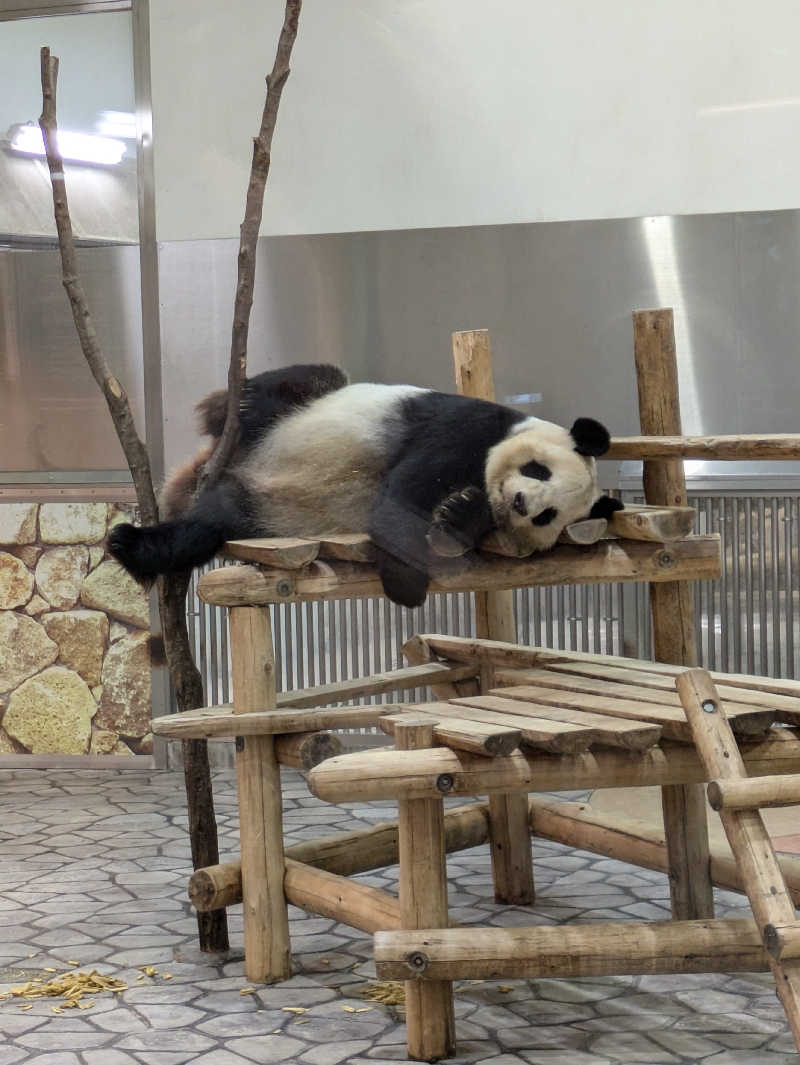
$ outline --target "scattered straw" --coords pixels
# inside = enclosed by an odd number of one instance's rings
[[[116,978],[102,975],[95,970],[83,972],[73,970],[45,982],[40,978],[36,978],[28,983],[11,988],[9,992],[0,995],[0,1000],[13,998],[32,999],[59,997],[65,1001],[50,1008],[59,1016],[65,1008],[73,1008],[88,1009],[94,1004],[90,1001],[83,1002],[84,997],[98,994],[106,991],[116,993],[127,990],[128,986],[122,981]],[[22,1006],[23,1011],[32,1008],[33,1003]],[[48,968],[44,971],[56,971]]]
[[[385,981],[370,985],[360,991],[361,996],[371,1001],[387,1005],[405,1005],[405,990],[403,981]]]

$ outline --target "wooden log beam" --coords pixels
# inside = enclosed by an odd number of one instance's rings
[[[480,722],[447,714],[444,720],[436,720],[442,704],[434,703],[425,704],[418,709],[433,725],[433,737],[435,744],[487,757],[507,756],[519,747],[522,736],[519,728]],[[403,721],[403,713],[397,714],[393,712],[382,717],[379,722],[380,728],[389,735],[394,736],[396,723]]]
[[[642,867],[666,873],[668,868],[664,830],[648,821],[594,811],[590,803],[563,802],[530,797],[529,802],[531,830],[543,838]],[[711,842],[710,847],[711,877],[715,886],[741,893],[746,892],[734,858],[724,845]],[[800,858],[780,854],[778,863],[796,906],[800,904]]]
[[[562,791],[610,787],[636,787],[654,785],[700,783],[709,779],[695,750],[691,746],[666,743],[635,755],[609,749],[599,749],[574,756],[537,755],[518,751],[504,759],[488,759],[439,748],[414,752],[376,751],[354,753],[331,759],[310,771],[308,781],[311,793],[326,801],[367,801],[397,798],[432,798],[443,793],[453,796],[481,795],[506,791]],[[768,733],[763,740],[742,744],[741,751],[749,771],[754,775],[769,775],[800,772],[800,742],[789,728]]]
[[[675,541],[689,536],[694,528],[697,516],[694,507],[668,507],[640,506],[633,504],[626,504],[625,509],[614,513],[609,521],[609,532],[624,539],[664,542]]]
[[[800,804],[800,777],[791,775],[766,777],[748,777],[740,780],[734,779],[713,781],[708,784],[707,792],[709,803],[715,811],[738,809],[757,809],[767,807],[782,807]]]
[[[622,540],[606,540],[584,547],[560,545],[548,551],[522,559],[476,556],[467,567],[454,572],[435,571],[429,592],[487,591],[557,584],[600,583],[622,581],[645,581],[655,582],[717,579],[720,574],[719,536],[693,537],[666,545]],[[248,565],[223,567],[203,574],[198,583],[198,594],[204,602],[224,606],[379,597],[384,593],[377,572],[368,565],[316,561],[299,571],[264,570]]]
[[[708,832],[703,789],[695,785],[666,785],[662,792],[662,803],[670,865],[670,889],[673,918],[682,920],[714,917],[713,896],[709,870]],[[672,309],[636,312],[633,316],[634,346],[641,430],[648,434],[679,435],[681,431],[677,362]],[[656,660],[690,666],[697,665],[697,654],[692,593],[686,580],[677,579],[666,583],[649,582],[654,654]],[[674,459],[646,459],[643,465],[643,484],[646,504],[659,506],[687,506],[687,494],[682,460]]]
[[[612,438],[609,450],[603,457],[610,460],[679,459],[696,459],[741,461],[752,460],[800,460],[800,434],[747,434],[704,436],[685,436],[672,434],[661,436],[652,435]]]
[[[800,924],[796,921],[788,924],[767,924],[763,930],[763,937],[765,946],[769,954],[777,960],[800,959]]]
[[[303,771],[307,771],[327,759],[343,753],[343,746],[339,737],[327,731],[311,732],[275,736],[275,753],[279,764]]]
[[[442,797],[427,799],[398,800],[399,902],[401,923],[404,930],[426,927],[445,927],[449,925]],[[455,1052],[455,1027],[452,982],[448,979],[423,984],[407,980],[405,988],[407,1037],[409,1057],[421,1060],[436,1061]],[[415,720],[409,716],[405,721],[395,723],[395,742],[399,752],[430,748],[433,741],[433,726],[423,718]]]
[[[740,870],[757,928],[761,931],[769,925],[779,927],[796,923],[796,913],[770,839],[760,814],[756,809],[721,809],[720,819]],[[720,780],[733,780],[747,777],[747,769],[727,720],[718,694],[708,674],[700,669],[693,669],[679,676],[676,683],[695,736],[697,750],[709,774]],[[770,965],[796,1044],[800,1050],[800,960],[793,958],[782,961],[770,956]]]
[[[532,979],[546,977],[573,978],[594,976],[718,972],[763,972],[769,968],[768,958],[753,920],[700,920],[686,921],[630,922],[508,929],[480,927],[376,933],[374,940],[377,977],[386,980],[415,979],[424,984],[431,980],[457,979],[462,980],[508,978]]]
[[[269,983],[287,979],[291,974],[288,916],[283,887],[284,865],[280,769],[275,753],[273,736],[268,735],[250,735],[238,742],[236,757],[242,868],[245,963],[247,977],[250,981]],[[231,643],[234,716],[245,720],[255,708],[275,706],[275,670],[269,610],[264,607],[240,607],[231,611],[229,620]]]
[[[377,724],[385,709],[381,704],[376,705],[327,708],[320,710],[255,710],[242,720],[227,712],[225,707],[215,707],[162,717],[153,721],[153,735],[184,739],[190,737],[221,738],[239,736],[270,736],[288,733],[318,731],[328,729],[369,727]]]
[[[370,933],[385,929],[401,929],[400,905],[397,899],[386,892],[336,874],[310,866],[287,857],[284,881],[284,888],[287,901],[307,912],[330,918],[352,927]]]
[[[286,848],[285,857],[344,877],[396,864],[398,860],[397,821],[392,821],[299,843]],[[188,890],[189,899],[196,910],[206,912],[242,902],[241,863],[237,860],[197,870],[191,877]],[[449,853],[481,845],[487,841],[489,834],[488,810],[486,802],[451,809],[444,813],[445,850]]]

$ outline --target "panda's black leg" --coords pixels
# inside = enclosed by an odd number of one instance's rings
[[[392,601],[408,608],[414,608],[422,605],[425,601],[429,585],[429,577],[425,572],[376,547],[376,567],[380,576],[386,596]]]
[[[248,515],[247,495],[240,483],[231,477],[223,477],[214,487],[203,494],[185,517],[142,528],[127,524],[116,525],[108,537],[108,551],[138,580],[147,582],[162,574],[190,569],[210,560],[227,540],[252,535],[257,531]]]
[[[450,494],[440,502],[433,512],[431,525],[427,535],[427,541],[436,554],[455,557],[475,548],[480,540],[495,526],[488,498],[484,490],[477,486],[468,486]]]

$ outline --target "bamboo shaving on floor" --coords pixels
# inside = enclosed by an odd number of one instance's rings
[[[60,1014],[65,1008],[89,1009],[93,1005],[93,1001],[83,1001],[85,997],[92,996],[105,992],[119,993],[128,990],[128,985],[116,978],[102,975],[95,970],[89,972],[70,971],[46,981],[41,978],[36,978],[25,984],[13,987],[7,992],[0,995],[0,1000],[13,998],[32,999],[59,997],[64,1000],[60,1005],[52,1007],[53,1012]],[[22,1009],[31,1008],[32,1004]]]
[[[385,981],[370,985],[360,991],[361,996],[373,1002],[377,1002],[386,1005],[405,1005],[405,990],[403,981]]]

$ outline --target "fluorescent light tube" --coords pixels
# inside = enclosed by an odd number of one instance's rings
[[[115,165],[120,162],[126,150],[126,145],[121,141],[105,137],[61,130],[57,134],[58,143],[63,159],[68,160],[103,165]],[[45,156],[43,137],[40,129],[37,125],[27,124],[14,127],[10,142],[11,149],[24,154],[39,156]]]

